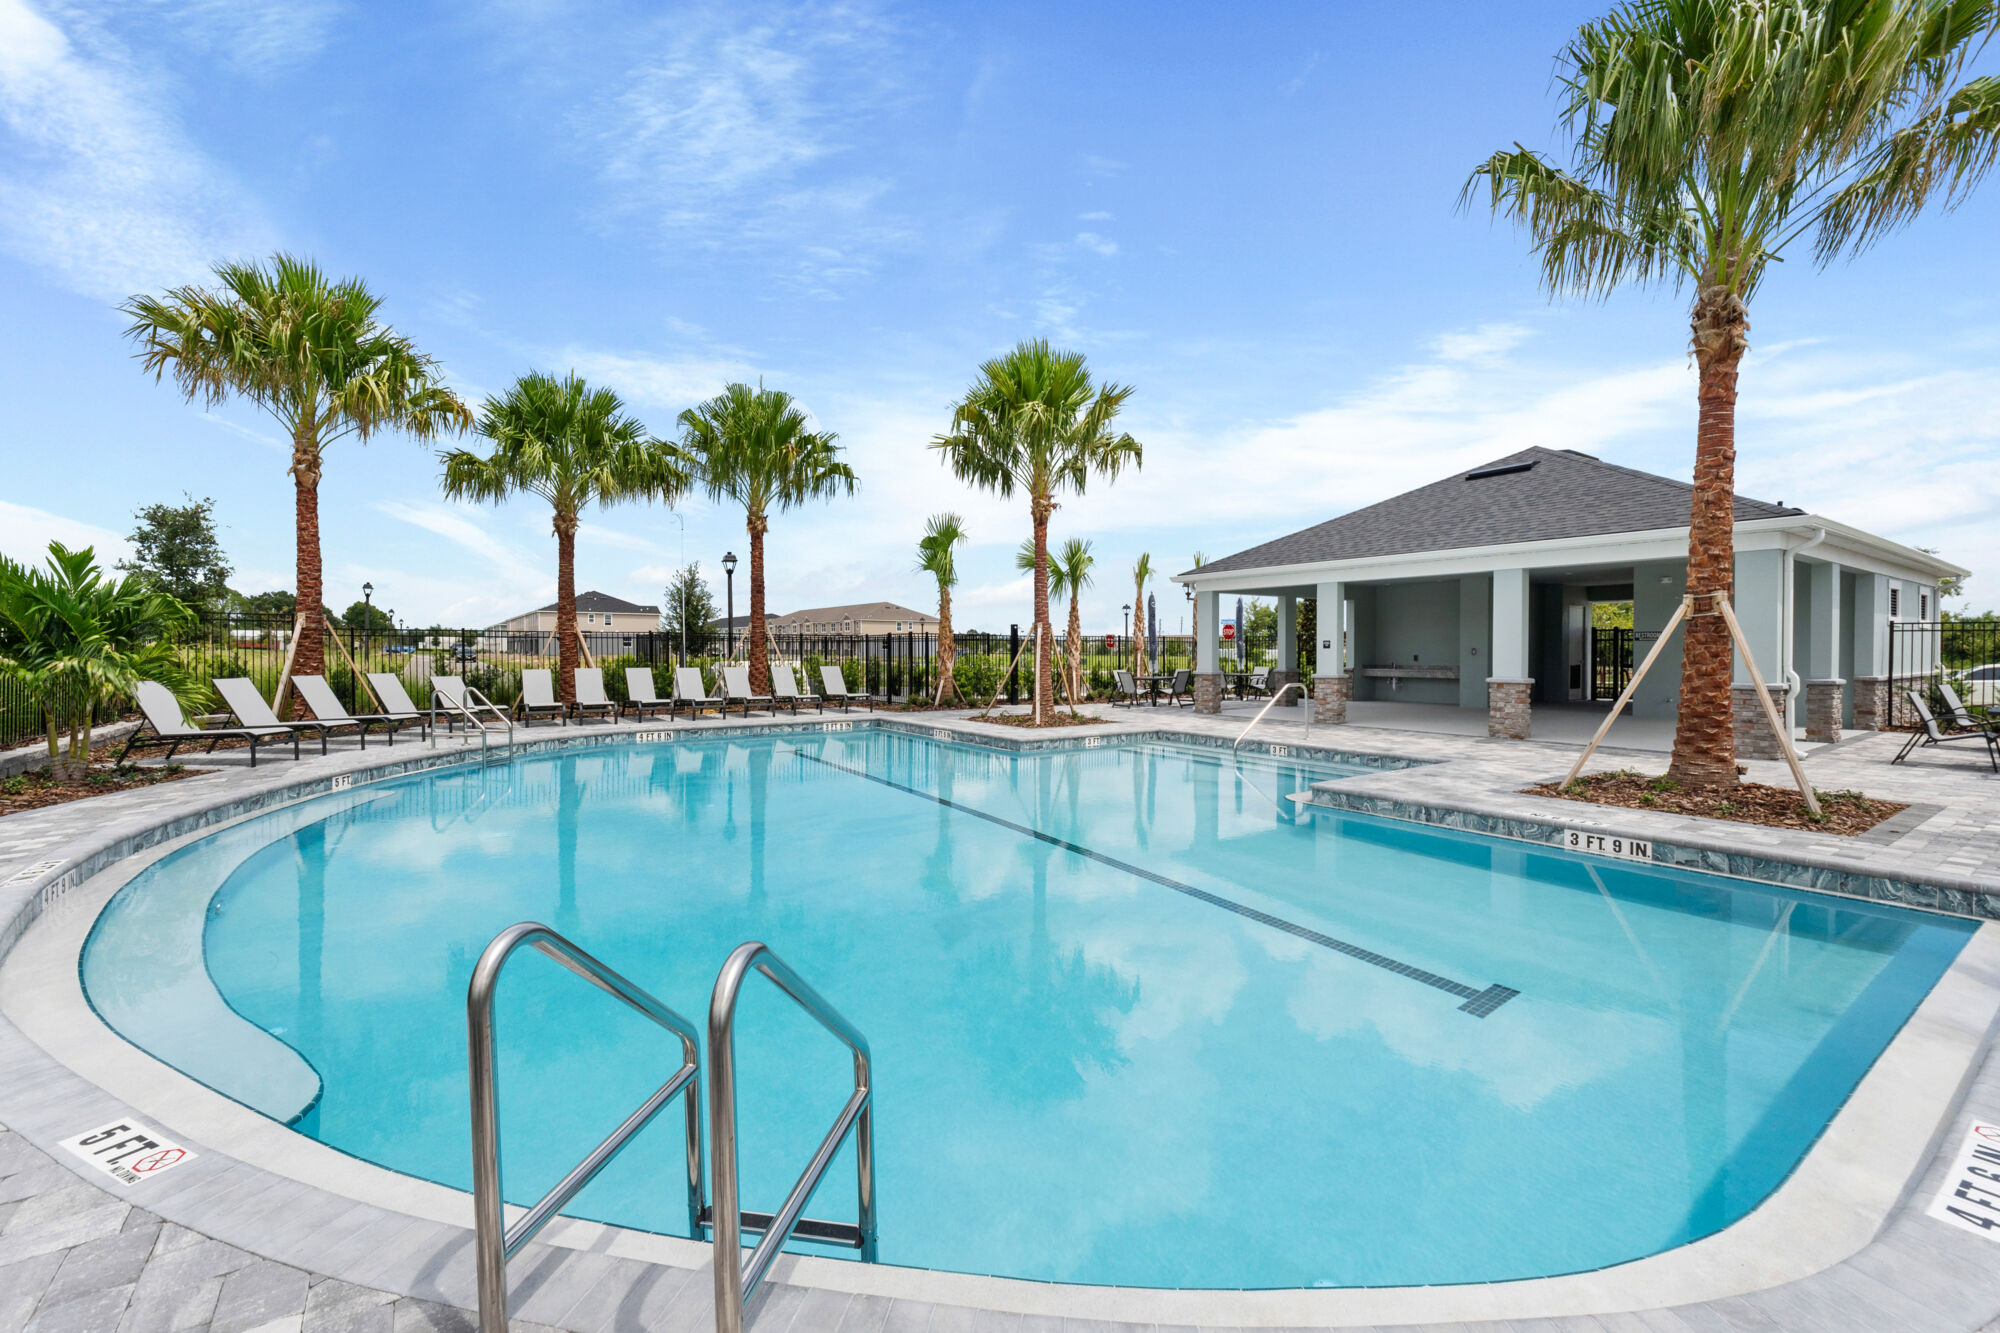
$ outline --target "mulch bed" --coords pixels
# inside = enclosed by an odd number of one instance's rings
[[[1666,779],[1622,770],[1584,775],[1566,788],[1552,782],[1528,788],[1525,793],[1595,804],[1661,811],[1737,822],[1850,836],[1860,834],[1909,807],[1904,803],[1868,798],[1856,791],[1816,791],[1824,815],[1816,819],[1810,814],[1796,789],[1745,782],[1726,790],[1693,790]]]
[[[43,772],[32,772],[0,780],[0,816],[161,783],[215,771],[189,768],[177,763],[159,767],[118,766],[108,763],[93,763],[82,782],[71,784],[60,783]]]
[[[1043,729],[1108,724],[1109,720],[1080,714],[1057,711],[1046,721],[1038,725]],[[988,715],[976,715],[966,720],[1027,729],[1038,727],[1030,713],[997,713]]]

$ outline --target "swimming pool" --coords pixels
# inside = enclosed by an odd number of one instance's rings
[[[121,890],[100,918],[82,958],[86,993],[111,1026],[169,1063],[347,1153],[462,1189],[470,1185],[463,1005],[472,963],[494,933],[521,919],[542,919],[697,1021],[722,958],[743,939],[764,939],[866,1032],[874,1048],[880,1255],[888,1263],[1074,1282],[1193,1287],[1442,1284],[1570,1273],[1651,1254],[1727,1226],[1777,1186],[1970,936],[1971,922],[1364,817],[1300,813],[1286,795],[1352,770],[1166,743],[1014,753],[865,727],[846,732],[612,745],[394,779],[246,821],[157,861]],[[509,1197],[536,1198],[678,1063],[673,1041],[535,955],[523,955],[500,987],[502,1124]],[[831,1120],[850,1084],[845,1052],[772,990],[752,987],[737,1022],[744,1206],[771,1208]],[[685,1234],[677,1115],[652,1125],[569,1211],[625,1225]],[[811,1212],[852,1221],[851,1168],[836,1165]]]

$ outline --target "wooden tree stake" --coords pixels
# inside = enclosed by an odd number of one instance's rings
[[[1661,631],[1652,648],[1583,752],[1561,784],[1566,787],[1577,778],[1584,765],[1598,747],[1660,654],[1671,635],[1691,611],[1692,595],[1684,595],[1679,606]]]

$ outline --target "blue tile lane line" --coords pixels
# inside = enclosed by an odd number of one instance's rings
[[[1464,1002],[1457,1008],[1475,1017],[1484,1018],[1521,992],[1498,983],[1481,990],[1170,878],[1025,825],[824,757],[793,749],[799,757],[938,804],[949,809],[981,819],[1172,890],[1368,964],[1456,996]]]

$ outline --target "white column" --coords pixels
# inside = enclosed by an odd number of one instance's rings
[[[1888,598],[1889,578],[1880,574],[1859,573],[1856,580],[1853,635],[1853,672],[1856,677],[1881,677],[1887,675],[1889,629]]]
[[[1491,654],[1490,678],[1505,681],[1524,681],[1530,679],[1529,659],[1530,637],[1530,575],[1526,569],[1496,570],[1493,575]]]
[[[1296,599],[1288,594],[1277,597],[1276,670],[1294,674],[1297,670],[1296,623]]]
[[[1345,664],[1342,657],[1345,598],[1344,584],[1339,582],[1317,584],[1316,617],[1318,643],[1316,649],[1315,676],[1330,677],[1345,675]]]
[[[1802,674],[1807,680],[1836,678],[1840,675],[1841,611],[1840,581],[1842,569],[1838,564],[1809,562],[1806,566],[1808,593],[1805,615],[1806,651]]]
[[[1219,596],[1214,592],[1197,590],[1195,597],[1196,614],[1199,622],[1196,650],[1195,671],[1199,674],[1212,674],[1218,672],[1219,618],[1218,614]]]

